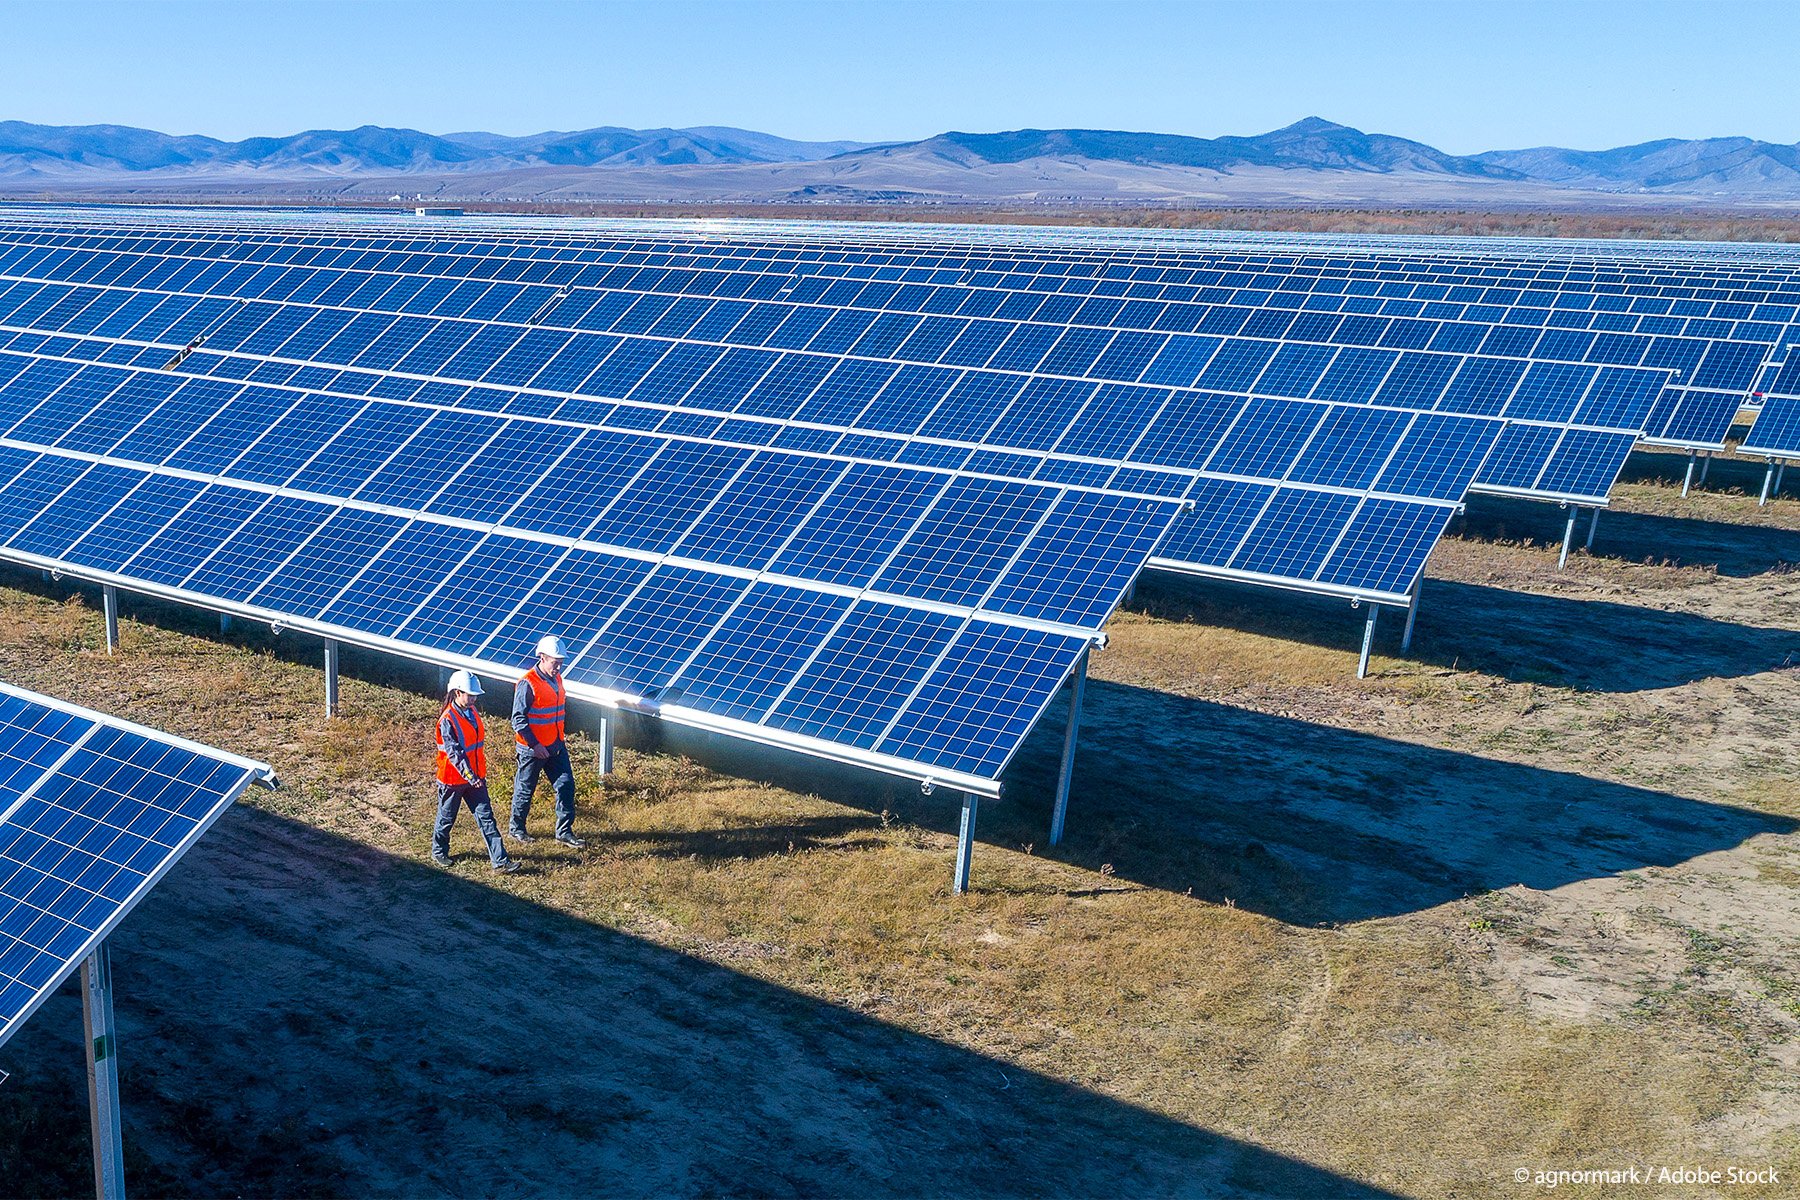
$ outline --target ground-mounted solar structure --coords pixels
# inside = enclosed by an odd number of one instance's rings
[[[1793,258],[1516,243],[1263,240],[1066,230],[401,217],[387,213],[0,208],[0,559],[100,584],[112,615],[121,588],[320,636],[331,668],[340,641],[505,677],[544,631],[573,643],[567,676],[577,699],[962,792],[966,808],[956,885],[963,886],[976,798],[998,795],[1001,775],[1064,685],[1076,688],[1108,617],[1146,567],[1337,597],[1367,609],[1362,666],[1383,606],[1414,612],[1426,560],[1471,491],[1547,500],[1568,508],[1565,557],[1582,508],[1599,511],[1634,444],[1712,446],[1791,331]]]
[[[123,1196],[117,1055],[108,937],[231,804],[252,784],[274,785],[274,773],[269,766],[0,682],[0,1044],[4,1044],[68,978],[81,971],[97,1193],[104,1197]]]
[[[1628,345],[1535,348],[1493,325],[1274,311],[1204,301],[1244,298],[1216,287],[1159,283],[1160,302],[1044,294],[965,256],[952,271],[940,246],[924,266],[879,265],[863,271],[844,253],[709,255],[705,269],[666,270],[652,248],[611,239],[577,246],[561,235],[495,245],[437,245],[421,234],[360,247],[342,235],[197,232],[126,240],[93,231],[33,241],[16,229],[5,269],[19,279],[8,324],[64,332],[79,326],[105,337],[146,334],[139,317],[182,316],[143,351],[149,362],[164,345],[183,371],[278,381],[327,364],[345,369],[309,383],[358,395],[405,395],[447,380],[521,388],[515,395],[476,385],[452,402],[466,406],[544,409],[559,394],[623,400],[613,423],[668,428],[678,415],[645,411],[645,405],[680,406],[679,423],[752,443],[821,445],[856,434],[863,455],[978,464],[986,472],[1102,482],[1128,468],[1139,473],[1131,486],[1170,490],[1184,481],[1138,467],[1230,470],[1245,451],[1207,438],[1278,439],[1250,456],[1279,457],[1281,436],[1325,430],[1325,442],[1371,436],[1308,420],[1307,407],[1253,402],[1295,399],[1502,417],[1501,439],[1473,487],[1596,509],[1678,367],[1707,367],[1721,348],[1695,337],[1617,335]],[[1158,566],[1328,592],[1346,585],[1342,571],[1266,560],[1257,537],[1227,543],[1194,524],[1187,542],[1205,553],[1161,555]],[[1427,551],[1445,522],[1411,507],[1379,530],[1386,538],[1410,524]],[[1352,520],[1328,506],[1301,519],[1328,547]],[[254,297],[187,344],[179,338],[214,315],[219,294]],[[1384,603],[1411,606],[1405,581],[1382,592]],[[1454,471],[1435,463],[1443,486],[1461,495]],[[1198,406],[1171,388],[1210,392]],[[902,284],[863,278],[871,272],[902,275]],[[1279,527],[1287,498],[1268,517]]]

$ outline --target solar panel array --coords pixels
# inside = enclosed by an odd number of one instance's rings
[[[0,1044],[4,1043],[101,943],[236,798],[254,782],[274,780],[270,767],[0,683]]]
[[[405,653],[507,672],[551,626],[572,639],[571,685],[602,701],[657,702],[671,719],[990,793],[993,782],[1144,564],[1381,602],[1407,604],[1431,550],[1471,488],[1597,506],[1646,431],[1733,412],[1795,311],[1725,295],[1768,264],[1752,260],[1679,284],[1690,263],[1630,260],[1596,266],[1373,247],[1327,257],[1301,246],[1115,239],[1092,233],[711,223],[440,221],[307,213],[0,208],[0,555]]]
[[[843,447],[877,458],[973,465],[984,472],[1196,495],[1226,505],[1225,529],[1188,521],[1157,565],[1401,602],[1469,483],[1460,472],[1488,464],[1478,487],[1598,505],[1667,381],[1666,370],[1453,353],[1424,345],[1442,324],[1393,322],[1392,345],[1342,323],[1294,333],[1245,326],[1264,313],[1185,298],[1151,308],[1051,309],[1058,297],[979,285],[966,268],[939,282],[893,284],[771,270],[686,272],[672,294],[669,270],[627,267],[643,247],[586,246],[577,265],[516,258],[499,264],[524,279],[562,272],[544,286],[490,284],[496,260],[464,254],[413,255],[295,239],[231,248],[130,279],[140,291],[118,316],[107,293],[37,291],[21,298],[8,322],[39,329],[81,304],[102,335],[143,332],[124,323],[198,291],[257,295],[179,363],[181,370],[282,380],[323,360],[349,369],[307,384],[350,394],[398,394],[451,380],[522,387],[516,394],[477,386],[450,402],[519,412],[582,393],[626,401],[605,418],[615,425],[689,429],[740,443]],[[1295,485],[1320,468],[1303,456],[1313,435],[1357,477],[1371,460],[1393,462],[1393,475],[1418,475],[1421,454],[1435,477],[1414,495],[1380,479],[1318,477],[1334,494]],[[92,238],[57,259],[11,260],[22,279],[118,280]],[[1466,421],[1395,422],[1390,412],[1348,416],[1305,404],[1267,403],[1285,398],[1504,419],[1492,453]],[[1289,485],[1237,487],[1260,471]],[[423,286],[388,271],[436,271]],[[175,326],[156,345],[171,347],[190,328]],[[506,326],[470,335],[473,320]],[[1008,304],[1028,319],[1003,319]],[[391,368],[378,384],[365,373]]]

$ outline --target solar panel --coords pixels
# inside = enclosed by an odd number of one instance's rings
[[[1600,505],[1637,437],[1720,438],[1736,393],[1796,312],[1779,253],[1744,255],[1741,265],[1612,244],[1247,237],[811,224],[469,221],[454,228],[370,214],[0,214],[0,271],[18,277],[0,297],[13,349],[77,360],[170,364],[215,386],[242,379],[314,390],[267,431],[265,473],[282,486],[376,473],[358,499],[477,520],[510,491],[492,484],[518,446],[517,423],[443,414],[433,424],[447,443],[490,436],[484,474],[450,487],[425,434],[394,445],[406,423],[385,400],[704,440],[709,448],[684,452],[704,477],[764,447],[1140,495],[1193,496],[1195,511],[1159,550],[1157,564],[1400,603],[1465,489]],[[689,468],[669,454],[628,498],[641,464],[583,452],[603,435],[560,427],[554,445],[527,448],[557,480],[508,518],[523,527],[663,555],[692,498],[671,498]],[[209,470],[243,432],[267,426],[267,396],[235,396],[219,416],[185,389],[144,416],[145,393],[108,395],[71,448],[93,449],[134,418],[133,443],[155,452],[179,434],[188,469]],[[43,425],[81,409],[98,380],[39,373],[23,386]],[[693,543],[726,548],[750,509],[727,504]],[[289,461],[324,428],[367,413],[314,465]],[[1395,412],[1432,413],[1434,436],[1399,436]],[[818,472],[791,468],[801,487]]]
[[[1772,395],[1765,398],[1752,426],[1739,450],[1742,454],[1800,460],[1800,395]]]
[[[0,1044],[4,1043],[104,940],[235,799],[254,782],[273,783],[271,767],[0,683]]]
[[[1529,335],[1523,343],[1515,336],[1507,344],[1512,350],[1541,356],[1598,355],[1597,361],[1614,362],[1637,362],[1645,360],[1647,349],[1653,345],[1657,348],[1654,356],[1660,365],[1671,366],[1684,364],[1691,367],[1707,356],[1708,342],[1697,339],[1685,339],[1693,345],[1692,351],[1671,349],[1679,339],[1663,337],[1654,340],[1646,339],[1623,348],[1619,344],[1622,338],[1629,341],[1629,336],[1621,334],[1612,334],[1604,346],[1599,345],[1593,335],[1581,335],[1585,340],[1579,343],[1568,343],[1567,339],[1575,334],[1568,330],[1558,329],[1543,331],[1516,328],[1503,331],[1510,335]],[[585,300],[581,290],[577,289],[573,295],[551,310],[549,319],[557,319],[556,310],[565,308],[579,312],[579,316],[571,318],[576,327],[593,327],[592,314],[604,307],[609,320],[601,326],[624,330],[635,330],[642,327],[642,322],[627,322],[628,315],[636,313],[643,301],[651,297],[633,298],[630,293],[621,293],[622,305],[597,305],[597,299],[589,295]],[[739,301],[721,301],[714,307],[728,307],[734,317],[743,319],[728,321],[726,325],[710,331],[713,336],[730,336],[741,341],[748,337],[762,338],[775,326],[788,327],[794,320],[783,321],[774,316],[764,320],[755,316],[754,307],[746,310]],[[1101,378],[1116,377],[1119,370],[1134,370],[1139,362],[1154,352],[1139,341],[1130,352],[1121,352],[1120,348],[1129,340],[1122,332],[1114,340],[1112,349],[1082,370],[1094,370]],[[1716,406],[1701,405],[1697,408],[1689,407],[1684,415],[1675,411],[1684,407],[1683,402],[1689,393],[1685,386],[1681,391],[1666,397],[1663,406],[1664,411],[1655,418],[1659,428],[1675,421],[1685,428],[1699,424],[1716,423]],[[1407,338],[1398,337],[1405,320],[1397,322],[1384,322],[1388,329],[1387,336],[1397,339],[1395,344],[1422,347],[1446,334],[1456,326],[1435,322],[1412,322],[1411,328],[1417,328],[1420,332]],[[1127,319],[1131,305],[1125,306],[1126,311],[1115,308],[1097,317],[1088,311],[1093,306],[1091,302],[1078,311],[1068,315],[1069,320],[1092,319],[1103,319],[1115,326],[1127,326],[1133,323]],[[1720,364],[1731,356],[1712,355],[1715,361],[1705,382],[1709,386],[1731,386],[1731,382],[1719,373],[1725,369]],[[1073,361],[1066,352],[1059,354],[1050,350],[1051,342],[1046,340],[1037,348],[1049,354],[1042,360],[1048,362],[1054,359],[1061,365]],[[1760,357],[1768,348],[1761,344],[1739,350],[1739,356]],[[911,331],[936,319],[930,317],[915,319],[908,317],[904,329]],[[1258,336],[1266,337],[1278,334],[1280,330],[1266,322],[1260,322]],[[599,384],[610,387],[620,383],[620,378],[615,372],[602,377],[596,376]],[[1336,335],[1329,331],[1337,326],[1315,327],[1309,336],[1329,338]],[[769,334],[768,345],[800,349],[800,342],[785,343]],[[931,308],[931,299],[920,300],[915,293],[912,302],[913,307],[922,310]],[[807,296],[797,292],[783,298],[795,302],[817,300],[817,296]],[[915,332],[905,342],[915,347],[910,353],[920,353],[917,347],[920,343],[921,333]],[[804,315],[807,310],[794,308],[790,303],[779,306],[782,311],[791,311],[794,317]],[[906,352],[903,346],[891,344],[882,348],[882,353],[897,353]],[[1078,335],[1087,336],[1090,331],[1069,330],[1064,332],[1063,345],[1067,343],[1068,337]],[[963,289],[955,295],[973,298],[981,295],[980,290]],[[658,280],[646,286],[664,286],[664,282],[672,273],[658,272]],[[1170,310],[1164,305],[1147,305],[1148,311],[1167,314]],[[1276,293],[1258,292],[1264,302],[1272,302],[1280,298]],[[503,378],[510,374],[515,364],[505,364],[501,369]],[[962,364],[970,360],[960,357],[950,357],[943,361]],[[1242,330],[1247,324],[1241,317],[1233,323],[1233,327]],[[1475,348],[1481,344],[1481,338],[1467,342],[1466,348]],[[967,310],[971,299],[959,299],[960,309]],[[1009,354],[996,361],[1005,362],[1021,361]],[[1358,297],[1335,297],[1341,301],[1354,302]],[[912,293],[929,292],[932,288],[913,288]],[[1372,368],[1365,358],[1362,365],[1365,373]],[[857,302],[857,297],[844,297],[841,302]],[[1143,302],[1134,302],[1137,309],[1142,310],[1147,307]],[[838,316],[851,315],[854,310],[839,311]],[[1464,326],[1479,334],[1481,326]],[[939,287],[939,294],[951,295],[951,291]],[[1416,368],[1409,367],[1405,374],[1416,375]],[[934,347],[944,339],[922,344]],[[1344,318],[1366,322],[1371,318]],[[1326,314],[1307,314],[1314,318],[1321,318]],[[1033,304],[1043,301],[1043,297],[1034,297]],[[634,279],[644,273],[627,273]],[[967,341],[966,331],[957,341]],[[1515,314],[1509,313],[1504,319],[1511,321]],[[614,281],[610,272],[607,277],[609,284]],[[1571,314],[1558,312],[1557,316],[1565,317]],[[1564,339],[1552,346],[1552,339]],[[1738,368],[1740,374],[1745,368],[1741,363]],[[873,349],[871,345],[864,345],[862,349]],[[1716,350],[1731,349],[1719,345]],[[894,300],[896,294],[890,294],[889,301]],[[816,323],[806,327],[810,330],[816,327]],[[1512,299],[1518,299],[1519,293],[1515,292]],[[1347,334],[1352,340],[1359,335]],[[1503,319],[1498,317],[1490,317],[1493,321]],[[683,286],[693,286],[691,280]],[[612,320],[617,320],[620,324],[612,325]],[[1285,314],[1284,321],[1293,314]],[[1367,332],[1360,336],[1374,336]],[[1218,290],[1209,288],[1209,294]],[[571,387],[574,382],[565,380]],[[1278,314],[1266,313],[1264,317]],[[1041,356],[1033,355],[1034,361]]]
[[[981,748],[886,730],[924,717],[910,709],[952,694],[984,702],[975,684],[945,677],[942,662],[1019,663],[1029,678],[997,681],[1040,712],[1061,680],[1044,676],[1047,662],[1067,675],[1182,508],[1179,497],[1137,495],[780,450],[737,447],[643,431],[581,429],[544,417],[501,418],[411,402],[345,401],[245,383],[176,448],[126,438],[99,453],[55,446],[45,425],[31,424],[36,442],[13,437],[45,402],[34,389],[12,406],[25,412],[0,441],[0,557],[260,618],[270,623],[497,673],[511,673],[546,628],[572,644],[567,676],[575,695],[637,703],[660,697],[665,717],[987,792],[1024,733],[1014,722],[995,727],[1004,740]],[[837,615],[833,624],[795,624],[746,639],[745,611],[774,589]],[[142,392],[167,372],[87,366],[57,384],[97,396]],[[887,684],[877,636],[932,648],[908,684],[932,682],[931,700]],[[758,656],[740,671],[787,664],[753,713],[744,687],[714,687],[734,654]],[[782,706],[805,679],[809,697],[862,714],[858,725],[796,719]],[[504,457],[454,455],[451,471],[438,467],[446,422]],[[822,681],[807,676],[822,658],[847,664]],[[521,457],[532,470],[508,475],[503,468]],[[181,389],[150,388],[175,405]],[[232,416],[246,397],[254,401],[244,421]],[[960,779],[966,762],[988,774]]]

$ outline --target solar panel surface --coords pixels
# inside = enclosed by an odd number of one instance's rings
[[[66,980],[240,794],[254,782],[273,782],[269,766],[0,683],[0,1044],[4,1044],[42,1002]]]
[[[1466,490],[1479,489],[1600,505],[1633,443],[1659,423],[1731,411],[1800,299],[1778,254],[1721,263],[1607,246],[1534,248],[1376,242],[1142,237],[1126,234],[788,225],[406,220],[368,216],[0,210],[0,406],[5,554],[349,639],[509,671],[545,623],[565,623],[582,649],[570,678],[600,699],[663,698],[668,715],[902,773],[990,783],[1143,563],[1403,604]],[[996,711],[991,687],[1018,694]]]

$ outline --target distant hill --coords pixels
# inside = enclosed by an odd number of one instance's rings
[[[518,200],[1121,203],[1494,204],[1772,204],[1800,202],[1800,148],[1737,138],[1658,141],[1598,152],[1545,147],[1456,156],[1415,141],[1310,117],[1266,134],[1209,138],[1159,133],[1079,129],[949,132],[907,143],[807,142],[724,126],[636,129],[609,126],[515,136],[476,131],[441,134],[374,126],[228,141],[109,125],[64,127],[0,121],[0,190],[12,195],[90,195],[295,197],[340,196]]]
[[[1473,156],[1483,163],[1561,185],[1592,188],[1625,187],[1654,190],[1723,191],[1751,194],[1767,193],[1800,194],[1800,146],[1773,144],[1745,138],[1716,138],[1696,140],[1667,139],[1602,151],[1578,151],[1552,147],[1490,152]]]
[[[1314,117],[1263,135],[1209,139],[1172,135],[1095,130],[1025,130],[988,134],[952,132],[921,141],[853,152],[852,157],[929,157],[961,165],[1019,163],[1034,159],[1055,158],[1197,168],[1225,172],[1244,167],[1379,172],[1406,170],[1475,177],[1516,180],[1527,178],[1522,172],[1472,159],[1447,155],[1423,144],[1387,135],[1373,135]]]
[[[597,167],[703,163],[769,163],[811,161],[863,148],[869,143],[795,141],[757,132],[720,127],[640,130],[611,127],[514,137],[478,132],[433,135],[414,130],[367,125],[351,130],[311,130],[285,137],[261,137],[232,142],[112,125],[61,127],[0,121],[0,178],[25,175],[78,175],[87,173],[180,172],[201,176],[207,172],[303,175],[464,171],[492,172],[547,166]]]

